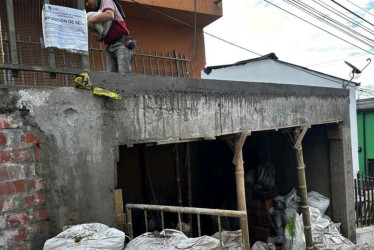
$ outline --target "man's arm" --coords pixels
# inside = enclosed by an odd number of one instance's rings
[[[108,9],[98,15],[96,15],[92,17],[88,20],[88,25],[90,25],[92,23],[98,23],[102,22],[111,21],[114,19],[114,12],[111,10]]]

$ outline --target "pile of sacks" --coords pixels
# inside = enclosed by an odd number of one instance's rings
[[[267,243],[261,242],[257,242],[252,246],[251,250],[275,250],[274,243],[282,243],[282,250],[293,250],[306,249],[306,244],[302,216],[300,213],[300,198],[297,194],[295,188],[291,192],[284,196],[278,196],[274,198],[275,207],[270,210],[274,217],[273,227],[276,237],[269,237]],[[309,208],[312,230],[314,249],[327,250],[325,249],[333,250],[337,249],[352,250],[374,250],[374,247],[367,244],[361,245],[356,245],[346,238],[342,236],[339,229],[340,227],[340,223],[334,223],[325,213],[330,203],[330,200],[317,192],[312,191],[308,193]]]
[[[295,218],[294,215],[296,213],[300,213],[300,198],[297,194],[297,191],[293,188],[287,195],[283,196],[278,195],[273,199],[275,203],[275,207],[270,210],[270,212],[273,216],[273,220],[272,227],[276,237],[272,239],[274,243],[282,243],[284,238],[285,232],[285,227],[291,218]],[[322,218],[323,217],[330,203],[329,198],[325,197],[317,192],[312,191],[308,193],[308,201],[310,206],[315,208],[319,210]]]

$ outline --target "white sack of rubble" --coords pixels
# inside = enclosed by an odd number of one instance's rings
[[[46,241],[44,245],[43,250],[52,250],[72,249],[76,250],[80,249],[89,250],[99,249],[114,250],[120,250],[124,249],[125,235],[123,232],[118,230],[114,228],[110,228],[104,224],[96,223],[89,223],[87,224],[82,224],[70,227],[53,238]]]
[[[108,32],[110,27],[112,23],[111,21],[105,21],[107,22],[91,23],[88,27],[89,32],[93,34],[96,38],[100,39],[104,39],[104,38]],[[100,10],[96,12],[88,12],[87,15],[87,20],[88,20],[92,17],[100,14],[103,12]]]
[[[276,250],[275,245],[272,243],[267,243],[259,241],[258,241],[256,242],[255,242],[251,248],[251,250]]]
[[[126,245],[125,250],[183,250],[214,250],[219,249],[219,240],[208,236],[204,236],[196,238],[189,238],[179,231],[171,229],[166,229],[161,232],[157,234],[152,232],[142,234],[131,241]]]
[[[223,245],[222,250],[242,250],[243,248],[243,240],[241,230],[236,230],[238,231],[222,231],[221,233],[222,241]],[[213,237],[219,240],[219,232],[217,232],[211,236]]]
[[[350,240],[341,235],[336,224],[328,219],[322,218],[319,209],[313,207],[309,207],[311,221],[312,227],[312,231],[314,246],[315,249],[321,250],[344,249],[346,249],[354,245]]]
[[[310,206],[315,208],[319,209],[320,213],[321,213],[321,217],[323,217],[330,203],[330,199],[317,192],[313,191],[309,192],[308,191],[307,197],[308,195],[308,201]]]

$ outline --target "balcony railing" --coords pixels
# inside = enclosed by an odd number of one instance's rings
[[[82,71],[87,71],[87,67],[94,71],[106,71],[106,51],[101,44],[90,44],[88,54],[78,54],[54,48],[45,48],[43,43],[41,14],[44,3],[48,3],[67,7],[83,9],[86,0],[0,0],[0,84],[17,85],[48,86],[67,86],[72,85],[74,77]],[[165,52],[149,51],[151,50],[143,51],[143,48],[137,48],[134,54],[132,66],[132,74],[139,74],[182,77],[189,77],[189,61],[185,54],[172,50]]]

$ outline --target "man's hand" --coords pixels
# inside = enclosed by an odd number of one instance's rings
[[[90,18],[89,19],[87,23],[89,25],[94,23],[98,23],[102,22],[111,21],[114,19],[114,12],[111,10],[107,10],[97,15],[95,15]]]

